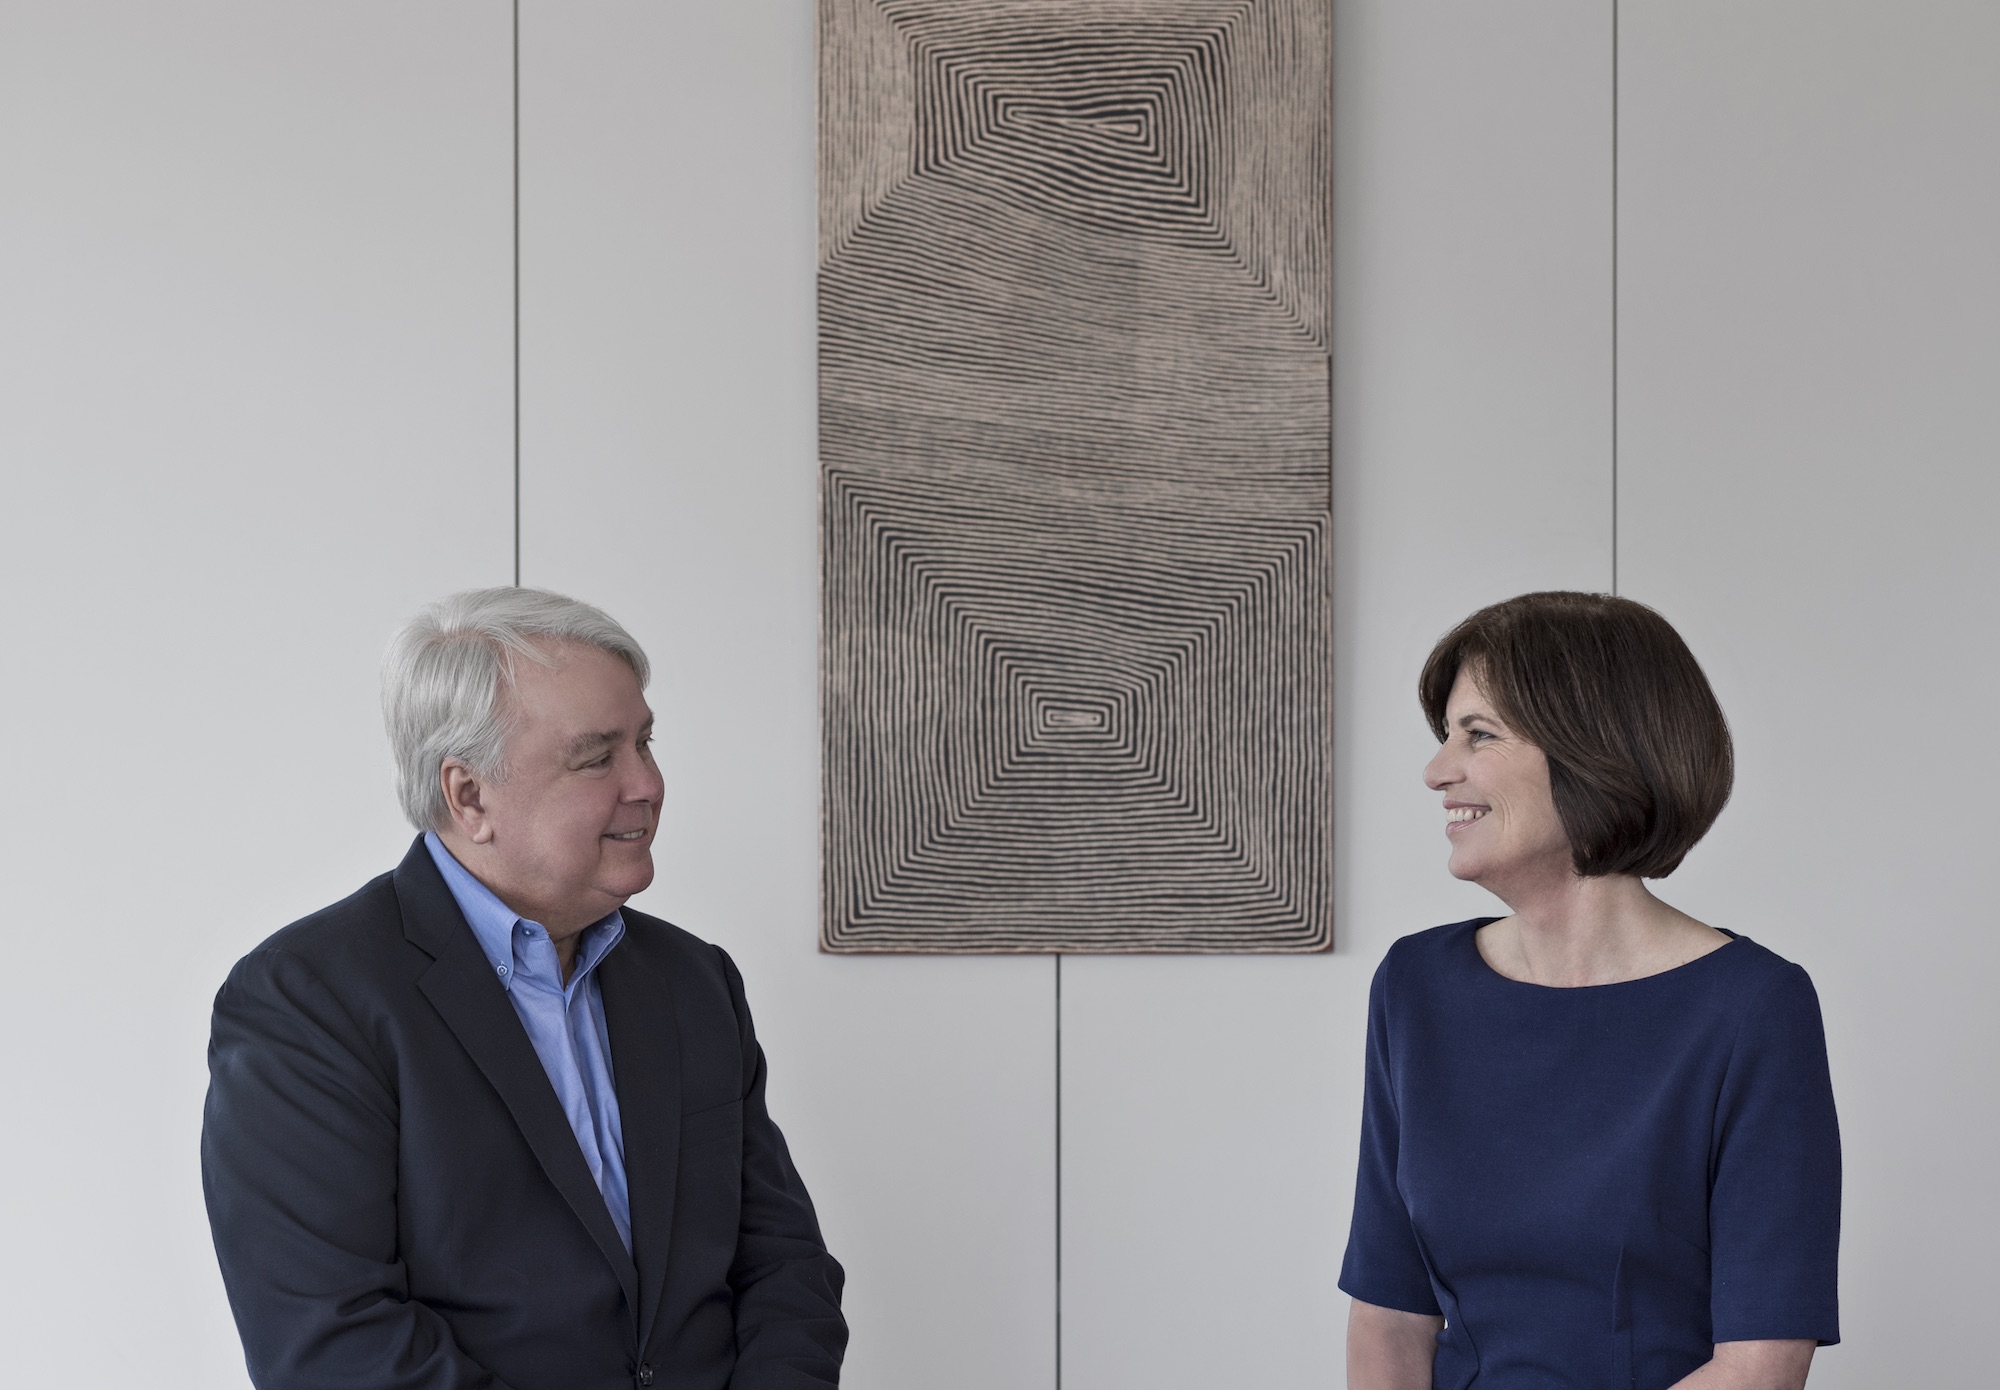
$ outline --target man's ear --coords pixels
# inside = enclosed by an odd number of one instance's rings
[[[447,810],[455,829],[473,844],[485,844],[492,840],[494,833],[483,804],[481,778],[469,765],[456,758],[447,758],[441,764],[440,777]]]

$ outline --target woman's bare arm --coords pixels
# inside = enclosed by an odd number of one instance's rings
[[[1672,1390],[1804,1390],[1816,1343],[1809,1340],[1761,1340],[1717,1343],[1712,1361],[1676,1383]]]
[[[1352,1299],[1347,1334],[1347,1390],[1431,1390],[1437,1333],[1443,1328],[1445,1319],[1386,1308]]]

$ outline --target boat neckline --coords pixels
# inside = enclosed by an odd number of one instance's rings
[[[1476,942],[1479,929],[1503,919],[1495,916],[1472,919],[1466,924],[1465,943],[1478,971],[1507,986],[1566,994],[1615,989],[1661,980],[1692,970],[1717,957],[1725,955],[1728,946],[1750,939],[1725,928],[1714,928],[1729,939],[1718,946],[1682,964],[1648,974],[1627,979],[1586,985],[1550,985],[1514,979],[1501,972],[1487,961]]]

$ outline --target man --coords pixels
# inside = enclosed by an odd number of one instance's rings
[[[847,1332],[838,1307],[843,1279],[765,1103],[765,1069],[736,969],[723,951],[622,904],[650,883],[663,784],[652,757],[647,660],[628,634],[600,610],[541,590],[495,589],[458,594],[426,609],[397,637],[384,664],[384,705],[405,811],[422,833],[399,867],[344,900],[277,933],[238,964],[216,999],[202,1149],[205,1192],[218,1256],[253,1380],[262,1390],[607,1390],[635,1386],[788,1390],[836,1385]]]

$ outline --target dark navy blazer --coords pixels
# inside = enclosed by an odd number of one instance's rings
[[[253,1381],[263,1390],[609,1390],[656,1384],[698,1390],[798,1390],[835,1385],[847,1335],[838,1305],[844,1274],[825,1248],[809,1198],[765,1105],[765,1067],[736,970],[726,954],[663,921],[626,909],[627,935],[599,967],[629,1174],[633,1244],[628,1256],[529,1039],[419,838],[400,866],[341,902],[280,931],[239,962],[216,999],[202,1146],[204,1184],[218,1256]]]

